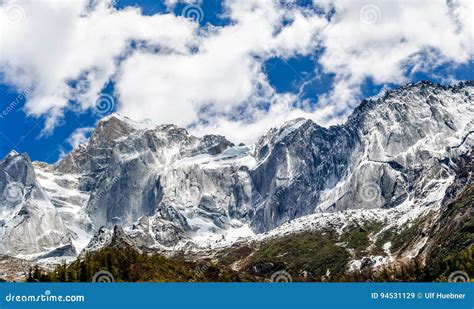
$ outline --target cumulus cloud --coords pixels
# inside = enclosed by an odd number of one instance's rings
[[[75,148],[80,145],[83,144],[89,139],[90,135],[94,128],[90,127],[85,127],[83,128],[78,128],[68,137],[67,142],[70,145],[74,148]]]
[[[199,27],[198,23],[170,13],[145,16],[138,7],[116,10],[110,0],[40,1],[8,0],[0,8],[3,17],[0,24],[1,44],[0,70],[3,81],[19,89],[34,88],[24,109],[30,116],[47,116],[45,131],[52,131],[66,110],[71,109],[80,112],[94,107],[102,89],[110,81],[115,82],[118,112],[137,120],[148,118],[160,123],[173,123],[187,127],[197,134],[212,133],[224,134],[236,142],[251,142],[271,127],[296,117],[312,118],[322,124],[329,125],[341,120],[340,115],[346,115],[360,98],[361,85],[369,78],[377,84],[406,82],[413,73],[446,62],[457,64],[466,63],[472,56],[473,2],[468,0],[450,1],[386,1],[314,0],[314,8],[291,5],[281,1],[225,1],[223,15],[231,21],[228,25]],[[263,68],[264,61],[274,57],[289,58],[302,55],[313,56],[326,73],[335,74],[332,89],[319,97],[319,105],[315,107],[293,94],[277,92],[270,84]],[[168,0],[164,3],[173,8],[177,2],[191,3],[187,1]]]
[[[210,30],[205,37],[200,38],[199,50],[191,53],[161,55],[142,51],[137,52],[125,61],[117,80],[117,88],[121,104],[119,112],[136,119],[150,117],[160,122],[171,122],[186,126],[193,124],[197,120],[200,109],[207,108],[218,114],[232,114],[233,109],[244,104],[251,108],[263,100],[270,100],[275,95],[262,71],[262,64],[265,59],[274,56],[290,57],[296,53],[308,54],[318,46],[311,36],[325,24],[325,20],[318,16],[303,17],[301,13],[295,11],[293,24],[285,27],[281,25],[284,11],[265,2],[237,1],[229,5],[227,13],[236,23],[226,27]],[[274,32],[282,28],[278,35]]]
[[[23,1],[6,1],[0,8],[2,17],[0,26],[1,36],[1,50],[0,67],[4,81],[20,89],[34,88],[25,107],[27,113],[34,116],[47,115],[48,119],[45,128],[46,132],[52,130],[67,108],[83,110],[93,107],[100,91],[118,69],[120,56],[127,51],[132,40],[143,41],[169,52],[182,52],[186,50],[196,26],[187,20],[170,14],[149,16],[143,16],[138,8],[129,8],[122,10],[115,10],[109,1],[92,1],[85,0],[63,1]],[[12,12],[21,12],[22,18],[16,20]],[[75,106],[71,106],[72,101],[76,102]],[[73,85],[76,80],[80,81]]]
[[[336,81],[331,92],[325,97],[327,104],[338,104],[341,111],[356,103],[360,93],[360,86],[366,78],[371,78],[376,83],[406,83],[410,77],[406,70],[413,72],[427,70],[444,62],[467,63],[473,54],[473,22],[474,2],[466,0],[456,1],[427,0],[413,1],[357,1],[337,0],[331,3],[336,13],[330,26],[325,29],[323,35],[325,51],[319,60],[325,70],[336,74]]]
[[[60,160],[65,157],[68,153],[68,152],[65,148],[73,149],[87,142],[90,136],[94,129],[93,127],[82,127],[84,128],[79,128],[75,129],[71,135],[66,139],[59,149],[59,160]]]

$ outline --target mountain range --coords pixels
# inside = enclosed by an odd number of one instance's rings
[[[329,235],[328,243],[345,258],[340,267],[346,272],[393,264],[405,259],[431,256],[448,235],[455,236],[473,218],[472,181],[472,163],[474,139],[474,81],[465,81],[453,86],[444,86],[426,82],[410,84],[361,102],[344,124],[325,128],[307,119],[295,119],[269,131],[253,145],[236,145],[221,135],[192,136],[186,129],[171,125],[155,125],[151,121],[137,122],[116,113],[101,119],[87,142],[79,146],[55,164],[32,162],[27,155],[12,151],[0,164],[0,255],[23,260],[52,264],[62,260],[71,260],[120,242],[141,252],[174,256],[179,253],[193,258],[206,256],[219,260],[231,250],[251,245],[248,254],[232,260],[231,268],[257,273],[279,263],[252,260],[259,256],[257,248],[278,247],[279,242],[293,237],[318,232],[318,241]],[[463,241],[456,250],[472,249],[472,228],[459,234]],[[464,198],[464,206],[454,212],[448,209],[460,198]],[[445,229],[448,221],[453,229]],[[287,260],[277,258],[284,265]]]

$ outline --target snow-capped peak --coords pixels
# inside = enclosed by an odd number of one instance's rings
[[[113,114],[107,116],[100,119],[98,123],[98,124],[102,123],[106,123],[112,121],[119,121],[126,124],[132,128],[138,130],[151,130],[157,127],[158,125],[151,120],[150,119],[146,119],[142,121],[137,121],[133,120],[128,117],[121,115],[117,113],[113,113]]]
[[[20,155],[16,150],[11,150],[8,154],[4,159],[11,159]]]
[[[473,85],[469,83],[446,87],[423,83],[389,91],[381,98],[362,102],[345,124],[324,128],[307,119],[295,119],[269,131],[253,146],[236,146],[222,136],[210,135],[199,138],[174,125],[155,125],[150,122],[136,122],[115,113],[99,121],[87,145],[77,149],[49,170],[37,164],[38,180],[66,223],[75,244],[82,247],[86,239],[103,227],[110,229],[117,225],[138,244],[150,247],[171,247],[202,243],[216,235],[228,235],[230,231],[242,231],[249,228],[256,234],[268,232],[283,226],[294,226],[290,222],[299,222],[324,218],[331,212],[344,223],[344,215],[355,209],[372,215],[390,208],[402,219],[409,211],[439,208],[446,187],[452,182],[457,171],[451,161],[472,148],[474,118]],[[17,170],[7,166],[9,173]]]

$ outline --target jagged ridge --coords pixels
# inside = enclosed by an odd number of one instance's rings
[[[156,126],[150,123],[138,123],[117,115],[107,117],[99,122],[90,140],[55,165],[35,164],[38,179],[69,230],[63,235],[71,238],[78,252],[87,245],[95,233],[111,237],[106,231],[117,225],[122,226],[125,234],[137,248],[162,249],[203,247],[228,244],[240,236],[250,236],[266,232],[289,231],[309,226],[305,222],[320,226],[332,218],[341,218],[332,223],[336,228],[352,212],[356,211],[360,220],[368,215],[382,220],[387,215],[400,225],[410,217],[440,206],[446,189],[452,182],[456,173],[456,158],[471,148],[474,112],[472,82],[445,87],[424,82],[387,92],[382,98],[363,101],[343,125],[324,128],[309,120],[299,119],[271,130],[254,145],[236,146],[222,136],[210,135],[198,138],[173,125]],[[95,236],[88,248],[101,247]]]

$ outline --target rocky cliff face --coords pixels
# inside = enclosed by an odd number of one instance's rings
[[[417,209],[435,209],[440,207],[446,189],[455,179],[457,158],[472,148],[474,137],[474,84],[470,82],[448,88],[423,82],[391,91],[377,99],[363,101],[343,125],[324,128],[309,120],[297,119],[271,130],[254,145],[236,146],[222,136],[210,135],[199,138],[176,126],[139,123],[118,115],[109,116],[99,122],[91,138],[55,165],[35,164],[39,183],[34,182],[34,169],[21,173],[19,168],[6,170],[9,158],[2,163],[2,173],[22,176],[36,190],[30,201],[43,201],[49,207],[41,207],[42,211],[50,210],[58,218],[53,225],[60,235],[49,243],[36,246],[33,252],[66,243],[69,237],[79,252],[83,247],[96,248],[119,232],[127,240],[142,248],[177,248],[225,244],[240,236],[250,236],[292,226],[291,222],[328,217],[332,214],[343,215],[348,211],[366,211],[370,213],[397,213],[399,219]],[[9,215],[21,216],[19,210],[7,205],[2,198],[1,207],[10,209]],[[5,224],[12,225],[12,218],[2,215]],[[14,246],[2,240],[4,248]]]
[[[0,199],[0,254],[15,256],[25,256],[43,253],[56,248],[71,245],[67,228],[43,189],[36,179],[34,168],[28,156],[12,152],[0,164],[0,190],[3,194]]]
[[[425,200],[431,191],[441,189],[441,184],[456,174],[452,160],[472,147],[474,122],[473,86],[461,84],[456,87],[446,88],[427,83],[420,83],[416,85],[410,85],[388,93],[377,100],[363,101],[344,125],[324,129],[309,121],[301,120],[271,131],[258,142],[256,148],[257,167],[251,171],[252,180],[261,200],[256,205],[256,217],[252,224],[257,231],[265,231],[276,227],[289,220],[315,212],[330,212],[353,209],[392,208],[407,202],[429,205],[438,202]]]

